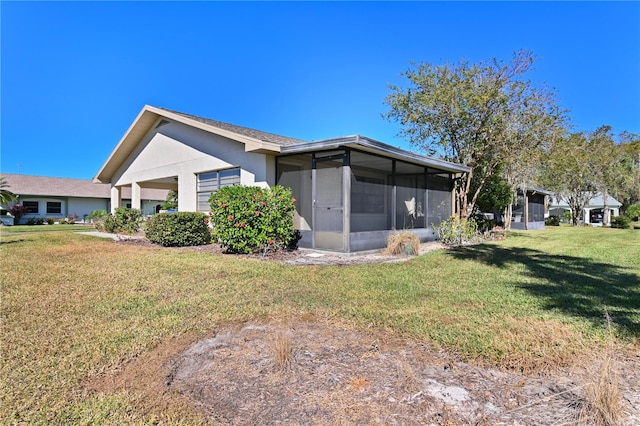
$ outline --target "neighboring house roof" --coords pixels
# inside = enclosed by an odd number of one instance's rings
[[[531,188],[526,188],[526,191],[535,194],[540,194],[550,196],[554,195],[553,194],[553,192],[541,188],[537,188],[533,187]],[[522,188],[518,188],[519,191],[522,191]]]
[[[27,196],[35,196],[44,197],[48,196],[57,197],[69,197],[110,199],[110,185],[94,183],[90,180],[38,176],[15,174],[1,174],[6,180],[8,190],[22,197]],[[166,200],[167,190],[141,188],[141,198],[152,200]],[[131,199],[131,187],[122,187],[122,198]]]
[[[590,200],[588,204],[588,208],[604,208],[604,198],[602,194],[598,193]],[[561,198],[559,200],[553,197],[549,205],[550,208],[558,207],[563,208],[569,208],[567,201]],[[620,202],[611,196],[608,196],[608,207],[613,208],[618,208],[622,206]]]

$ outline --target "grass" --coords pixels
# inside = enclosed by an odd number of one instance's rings
[[[640,332],[640,233],[633,230],[558,227],[534,232],[514,232],[505,241],[433,252],[402,263],[369,265],[295,267],[277,263],[181,250],[138,247],[66,232],[8,233],[0,229],[1,335],[0,396],[2,403],[1,424],[113,424],[194,423],[199,419],[190,412],[168,412],[160,419],[141,408],[140,395],[125,393],[110,395],[88,393],[83,384],[94,375],[122,368],[123,364],[173,336],[210,332],[222,323],[301,315],[307,312],[364,329],[383,329],[393,334],[428,340],[458,352],[465,358],[522,370],[538,369],[570,362],[576,355],[605,348],[612,335],[617,345],[637,345]],[[611,332],[604,319],[605,309],[611,315]]]

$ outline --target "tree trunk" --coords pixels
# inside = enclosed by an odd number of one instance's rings
[[[512,214],[513,204],[511,203],[506,207],[504,215],[504,226],[505,230],[510,230],[511,228]]]
[[[606,189],[603,193],[603,226],[609,226],[610,224],[610,212],[608,207],[609,205],[608,195],[608,191]]]

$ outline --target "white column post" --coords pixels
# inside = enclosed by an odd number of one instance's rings
[[[116,208],[122,207],[121,206],[121,188],[117,186],[112,186],[111,189],[111,214],[115,213]]]
[[[141,188],[138,182],[132,182],[131,189],[131,208],[136,209],[141,209]]]

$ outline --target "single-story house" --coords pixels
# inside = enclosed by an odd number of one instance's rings
[[[62,218],[73,218],[79,221],[84,221],[93,210],[111,210],[111,186],[107,184],[97,184],[89,180],[2,173],[2,177],[6,179],[7,189],[18,196],[17,200],[7,206],[2,206],[7,209],[12,205],[20,204],[29,209],[29,213],[24,215],[19,223],[24,223],[30,218],[53,218],[57,221]],[[139,207],[147,215],[156,213],[166,198],[168,191],[150,188],[146,188],[140,195]],[[122,206],[131,206],[131,195],[129,189],[123,195]]]
[[[589,201],[583,211],[583,215],[580,219],[580,222],[597,226],[602,225],[605,212],[604,199],[603,194],[597,193]],[[550,208],[550,215],[554,215],[562,218],[565,212],[570,212],[571,209],[567,201],[560,197],[552,197],[549,208]],[[608,209],[610,213],[610,217],[614,217],[619,216],[622,203],[611,196],[608,196]]]
[[[384,247],[389,234],[397,230],[410,229],[424,241],[436,238],[431,227],[453,214],[454,179],[469,169],[464,166],[412,153],[359,135],[309,142],[156,107],[144,106],[95,177],[94,182],[111,185],[111,209],[121,205],[125,188],[130,189],[132,207],[139,207],[142,198],[141,191],[147,187],[178,191],[178,209],[182,211],[208,211],[210,194],[223,186],[237,184],[268,187],[279,184],[291,188],[297,201],[294,226],[303,235],[298,246],[344,252],[353,252]]]
[[[545,229],[545,218],[548,212],[549,200],[552,193],[543,189],[537,188],[529,188],[525,190],[518,188],[512,214],[511,229],[523,230]]]

